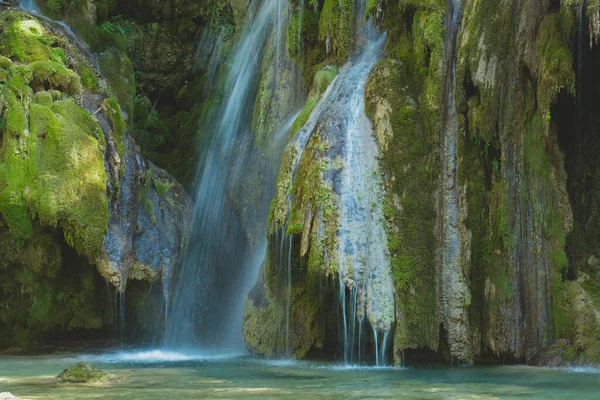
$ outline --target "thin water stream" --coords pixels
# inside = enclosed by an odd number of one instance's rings
[[[330,143],[332,150],[328,157],[332,160],[340,160],[343,166],[340,179],[329,182],[338,196],[339,226],[337,234],[338,246],[336,255],[330,255],[338,260],[339,298],[341,309],[341,340],[343,344],[343,360],[348,363],[359,361],[365,324],[367,320],[373,330],[376,364],[385,363],[389,334],[394,321],[394,303],[393,286],[383,211],[384,197],[383,183],[379,163],[379,149],[369,120],[365,113],[364,90],[369,73],[381,57],[386,35],[378,32],[371,22],[364,23],[364,3],[358,0],[355,5],[358,27],[359,46],[357,51],[341,69],[315,107],[305,125],[296,133],[289,146],[288,150],[292,156],[288,197],[288,216],[294,201],[292,190],[304,152],[312,136],[317,132],[324,143]],[[290,257],[280,251],[280,269],[289,268]],[[291,249],[291,237],[286,237],[282,234],[280,248]]]

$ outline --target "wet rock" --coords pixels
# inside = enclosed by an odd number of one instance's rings
[[[570,344],[566,339],[558,339],[548,346],[545,347],[538,352],[530,361],[530,365],[544,367],[558,367],[564,365],[563,359],[565,356],[568,348]]]
[[[124,376],[106,372],[96,368],[85,362],[79,362],[66,369],[57,376],[57,380],[61,383],[77,383],[81,384],[88,383],[94,383],[109,384],[118,382]]]
[[[0,395],[0,400],[18,400],[18,398],[10,393],[11,392],[1,392]]]
[[[191,227],[189,218],[192,214],[191,200],[183,188],[171,175],[150,163],[146,162],[139,153],[132,139],[126,135],[123,165],[124,173],[117,196],[112,201],[109,231],[105,238],[103,249],[98,265],[100,273],[117,288],[125,290],[128,278],[151,281],[162,279],[164,289],[168,290],[173,268],[181,260]]]
[[[596,267],[600,266],[600,259],[599,259],[593,255],[590,255],[588,259],[587,264],[592,267]]]
[[[7,348],[3,353],[3,355],[22,355],[25,353],[24,349],[23,349],[19,347],[14,346]]]

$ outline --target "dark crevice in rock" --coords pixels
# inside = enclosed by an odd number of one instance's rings
[[[600,116],[597,111],[597,106],[600,102],[600,78],[597,73],[600,68],[600,48],[595,44],[591,45],[588,24],[583,22],[581,35],[574,60],[574,69],[577,74],[577,88],[579,92],[576,97],[562,92],[552,110],[552,120],[556,128],[560,146],[565,155],[565,168],[567,172],[567,187],[574,216],[574,230],[567,238],[567,253],[570,265],[565,279],[576,280],[582,271],[593,275],[597,274],[600,263],[598,250],[600,243],[600,232],[598,228],[600,199],[600,163],[597,156],[600,151]]]

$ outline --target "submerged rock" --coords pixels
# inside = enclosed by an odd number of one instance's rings
[[[57,380],[61,383],[91,383],[110,384],[115,383],[122,379],[124,376],[103,371],[92,366],[85,362],[79,362],[66,369],[57,376]]]

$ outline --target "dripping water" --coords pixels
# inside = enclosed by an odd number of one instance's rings
[[[374,339],[375,347],[376,365],[379,366],[380,364],[379,354],[378,341],[378,329],[375,327],[373,327]]]
[[[355,355],[357,325],[366,313],[375,334],[375,353],[377,366],[386,361],[380,358],[379,346],[383,346],[387,343],[379,343],[378,332],[387,332],[391,329],[394,319],[393,302],[393,288],[382,206],[383,202],[383,184],[378,160],[379,148],[373,136],[370,122],[365,114],[364,93],[366,80],[373,65],[364,71],[364,77],[358,83],[347,100],[348,111],[345,116],[345,133],[343,154],[344,166],[342,173],[340,193],[339,265],[340,285],[340,297],[344,330],[344,361],[349,364],[360,358]],[[360,39],[367,41],[367,49],[378,41],[378,35],[371,22],[361,28]],[[349,288],[350,299],[345,299],[345,287]],[[359,1],[358,11],[364,12],[363,3]],[[378,56],[377,52],[374,59],[376,63]],[[362,56],[369,54],[368,49]]]
[[[339,221],[337,254],[331,255],[339,259],[338,276],[338,293],[341,310],[341,326],[342,356],[345,363],[351,363],[361,359],[361,355],[356,353],[356,348],[364,350],[361,344],[365,319],[379,332],[390,332],[394,319],[394,305],[393,286],[382,207],[384,192],[378,158],[379,148],[373,136],[371,124],[365,113],[364,93],[367,79],[372,69],[381,56],[385,35],[377,32],[372,23],[361,22],[358,41],[362,46],[341,70],[321,98],[303,128],[298,131],[290,144],[292,157],[290,185],[288,189],[288,219],[293,201],[292,188],[305,147],[318,126],[319,135],[324,142],[336,143],[334,153],[327,156],[331,159],[339,158],[344,161],[340,180],[332,185],[338,195]],[[357,0],[355,7],[357,21],[364,21],[364,5],[362,0]],[[386,362],[379,356],[385,354],[378,346],[387,346],[387,334],[385,343],[377,343],[375,363]]]
[[[114,289],[116,290],[116,295],[117,299],[116,303],[118,304],[118,326],[119,330],[120,348],[122,349],[124,348],[125,328],[125,309],[126,305],[125,300],[125,292],[118,289]]]
[[[290,331],[291,319],[292,283],[292,261],[293,239],[293,235],[286,235],[286,231],[285,227],[282,227],[279,232],[279,251],[276,258],[279,260],[278,268],[279,280],[279,285],[282,294],[285,300],[285,308],[284,312],[285,324],[284,340],[285,352],[285,357],[289,359],[291,356]]]
[[[293,242],[293,236],[290,236],[289,239],[288,249],[287,266],[287,279],[286,283],[287,287],[287,299],[286,322],[286,357],[290,359],[290,323],[291,301],[292,280],[291,269],[291,265]]]
[[[165,299],[164,312],[165,313],[164,318],[164,325],[163,330],[164,328],[163,337],[163,344],[166,344],[167,340],[167,330],[169,318],[168,319],[169,307],[169,300],[168,295]]]

